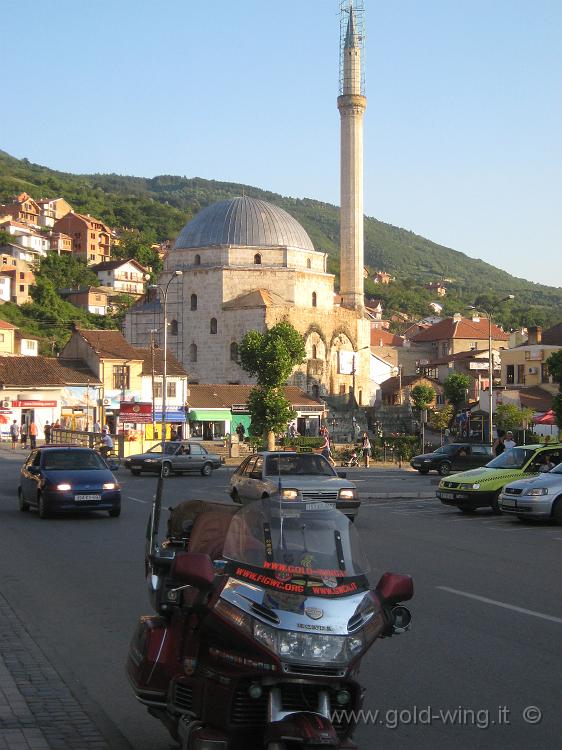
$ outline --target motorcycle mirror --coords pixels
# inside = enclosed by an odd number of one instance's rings
[[[208,589],[213,586],[215,574],[214,567],[211,559],[208,555],[199,553],[178,553],[173,561],[171,571],[171,577],[182,584],[194,586],[199,589]]]
[[[399,605],[391,609],[391,613],[393,628],[393,632],[397,634],[405,632],[409,630],[412,618],[411,613],[406,607]]]
[[[377,595],[386,602],[393,603],[410,600],[413,596],[413,581],[411,577],[406,575],[402,575],[386,572],[381,577],[377,585],[376,590]]]

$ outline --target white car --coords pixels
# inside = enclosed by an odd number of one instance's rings
[[[245,459],[232,476],[230,482],[230,494],[234,502],[243,503],[277,494],[280,484],[282,497],[287,500],[294,500],[300,494],[305,501],[321,501],[334,506],[352,520],[356,517],[360,504],[356,486],[345,478],[345,472],[336,472],[324,456],[314,453],[281,452],[260,452]]]
[[[517,516],[520,520],[533,519],[554,519],[558,525],[562,525],[562,463],[554,468],[533,478],[518,480],[505,486],[499,498],[500,507],[503,513]]]

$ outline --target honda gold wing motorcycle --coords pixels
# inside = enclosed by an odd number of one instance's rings
[[[374,641],[408,629],[410,612],[399,603],[413,597],[412,578],[385,572],[374,591],[369,587],[369,564],[361,549],[357,531],[343,514],[323,502],[286,501],[272,496],[241,507],[191,501],[171,509],[167,536],[160,545],[157,541],[159,510],[154,506],[148,534],[147,574],[151,602],[156,614],[140,618],[132,640],[126,669],[137,699],[162,721],[184,750],[288,750],[306,748],[353,748],[354,713],[362,706],[363,691],[357,679],[361,660]]]

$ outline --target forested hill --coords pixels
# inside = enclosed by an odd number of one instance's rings
[[[35,198],[63,196],[78,212],[87,212],[102,219],[111,226],[135,228],[153,235],[159,240],[174,238],[182,226],[201,209],[217,201],[244,194],[266,200],[282,207],[299,220],[309,233],[317,249],[328,252],[332,259],[330,267],[337,274],[338,230],[338,210],[336,206],[309,199],[295,199],[240,184],[174,176],[143,178],[114,175],[76,175],[57,171],[12,157],[0,150],[0,202],[5,202],[16,193],[25,191]],[[447,279],[448,296],[443,300],[445,314],[480,298],[480,303],[512,292],[516,297],[504,319],[505,324],[541,323],[550,324],[562,319],[562,288],[554,288],[517,278],[491,265],[407,231],[368,217],[365,221],[365,264],[372,269],[380,269],[395,275],[398,281],[392,290],[366,283],[366,291],[380,298],[392,309],[407,309],[414,314],[427,314],[431,295],[420,292],[420,285],[431,280]]]

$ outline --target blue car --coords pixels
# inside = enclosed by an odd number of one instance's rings
[[[44,446],[31,452],[21,470],[18,494],[20,511],[25,512],[35,506],[41,519],[57,512],[107,510],[111,517],[119,517],[121,510],[121,491],[117,481],[105,460],[93,449],[81,447]]]

